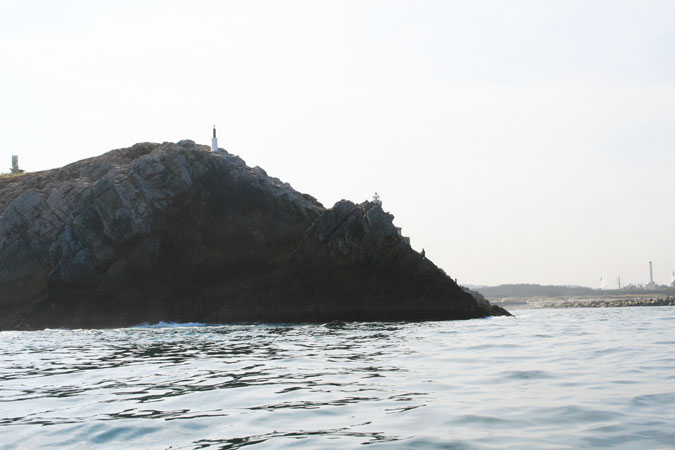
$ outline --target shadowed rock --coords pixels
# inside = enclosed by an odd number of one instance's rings
[[[410,320],[461,319],[509,313],[465,292],[431,262],[420,257],[398,234],[391,217],[375,203],[354,204],[343,200],[327,211],[311,196],[297,192],[292,187],[224,151],[213,152],[188,140],[173,144],[138,144],[50,171],[0,179],[0,329],[36,329],[46,327],[110,327],[157,321],[252,322],[328,322],[334,320]]]

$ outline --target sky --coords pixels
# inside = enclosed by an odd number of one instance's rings
[[[119,1],[115,2],[0,0],[0,168],[7,173],[14,153],[19,155],[21,168],[32,171],[52,168],[139,142],[175,142],[185,138],[209,145],[212,125],[217,125],[220,146],[313,196],[327,207],[344,198],[358,203],[378,193],[415,249],[420,250],[461,284],[541,283],[601,287],[614,288],[620,275],[622,284],[649,282],[649,261],[653,261],[655,282],[669,284],[675,268],[675,2],[668,0],[487,0],[199,1]]]

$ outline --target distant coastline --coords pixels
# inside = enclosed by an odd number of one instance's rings
[[[619,307],[654,306],[675,306],[675,297],[638,298],[630,298],[612,299],[608,298],[602,299],[583,299],[575,300],[569,299],[556,302],[542,303],[539,307],[546,308],[596,308]]]
[[[613,307],[656,306],[675,306],[675,296],[661,295],[650,294],[652,295],[598,296],[538,297],[527,297],[494,299],[490,299],[490,303],[511,310],[535,309],[540,308],[590,308]]]
[[[580,286],[568,286],[550,285],[528,284],[523,283],[519,284],[506,284],[495,286],[471,287],[482,294],[485,298],[490,299],[518,298],[551,297],[594,296],[602,297],[613,296],[613,297],[630,295],[639,296],[645,295],[660,296],[675,296],[675,286],[660,286],[655,289],[647,289],[643,287],[635,286],[628,286],[622,289],[597,289]]]

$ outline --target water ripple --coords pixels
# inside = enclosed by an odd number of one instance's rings
[[[0,364],[0,448],[55,447],[155,448],[160,449],[268,447],[326,448],[365,445],[401,448],[579,448],[601,446],[620,448],[675,448],[675,387],[675,363],[671,338],[675,307],[590,310],[525,310],[517,317],[454,322],[348,324],[338,330],[315,325],[255,325],[217,326],[164,324],[112,330],[47,330],[39,332],[1,332]]]

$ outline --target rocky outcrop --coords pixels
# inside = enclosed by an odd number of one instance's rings
[[[248,322],[325,322],[333,320],[405,320],[460,319],[509,313],[486,302],[477,302],[434,265],[407,246],[380,205],[368,202],[357,205],[343,200],[327,211],[311,196],[297,192],[292,187],[222,150],[213,152],[188,140],[173,144],[139,144],[50,171],[0,179],[0,329],[34,329],[46,327],[111,327],[158,321]]]

